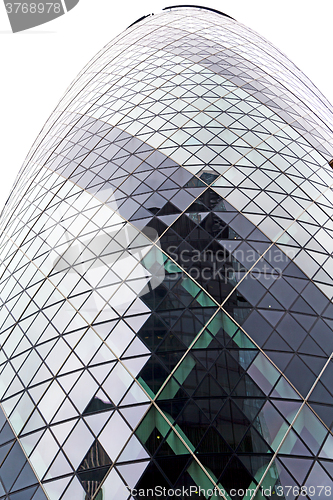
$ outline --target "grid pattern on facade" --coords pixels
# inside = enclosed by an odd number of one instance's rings
[[[305,498],[313,498],[311,487],[333,487],[332,444],[333,404],[331,392],[333,339],[332,272],[333,205],[332,138],[332,108],[314,86],[282,54],[255,33],[231,19],[200,9],[172,9],[133,25],[96,56],[70,88],[50,118],[28,156],[2,214],[1,262],[0,441],[0,497],[14,500],[117,499],[129,488],[218,487],[226,500],[232,489],[251,489],[253,493],[232,498],[267,498],[258,489],[290,485],[296,488],[285,499],[298,498],[297,489],[303,487]]]

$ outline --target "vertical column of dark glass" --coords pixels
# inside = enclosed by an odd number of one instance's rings
[[[20,492],[20,495],[15,497],[23,500],[47,500],[45,495],[39,484],[38,480],[29,463],[22,449],[3,412],[2,408],[0,408],[0,499],[3,495],[7,496],[15,492]]]
[[[154,354],[139,375],[155,395],[184,354],[189,366],[180,385],[173,376],[156,400],[158,407],[177,430],[211,476],[226,489],[247,487],[254,481],[254,473],[268,462],[273,452],[258,431],[258,425],[253,425],[259,412],[266,400],[266,396],[246,373],[246,367],[259,351],[255,348],[241,349],[221,327],[212,334],[207,330],[205,334],[205,346],[193,348],[186,354],[189,345],[217,311],[215,303],[207,297],[203,306],[202,299],[206,291],[220,304],[230,295],[225,305],[226,310],[241,325],[252,310],[250,303],[238,292],[231,293],[236,284],[235,275],[247,271],[222,245],[221,241],[243,239],[227,222],[239,215],[237,211],[229,209],[217,193],[209,188],[182,214],[170,201],[156,212],[149,225],[162,235],[161,246],[194,280],[181,273],[174,277],[166,275],[164,282],[156,289],[141,298],[154,313],[137,334]],[[139,481],[138,488],[151,488],[155,486],[175,487],[197,485],[200,480],[200,472],[195,483],[191,470],[193,459],[187,448],[173,448],[170,432],[162,430],[155,410],[151,409],[137,431],[137,435],[152,457],[152,462]],[[163,221],[166,216],[179,213],[171,227],[167,227]],[[184,280],[190,283],[184,290]],[[257,454],[255,463],[252,456],[253,452]],[[266,238],[262,235],[257,235],[262,240]],[[251,225],[251,231],[256,229]]]

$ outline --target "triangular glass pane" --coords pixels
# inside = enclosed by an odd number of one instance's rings
[[[80,481],[87,494],[89,499],[93,497],[111,466],[112,462],[110,458],[97,439],[87,453],[77,470],[77,474]]]

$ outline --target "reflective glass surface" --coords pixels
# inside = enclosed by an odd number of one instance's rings
[[[257,34],[229,17],[203,8],[173,8],[135,23],[98,53],[74,81],[45,125],[26,159],[1,216],[0,331],[0,498],[11,500],[110,500],[159,497],[146,489],[167,488],[166,499],[184,487],[195,498],[211,498],[215,487],[223,500],[256,500],[278,496],[285,499],[330,497],[333,486],[333,393],[332,389],[333,317],[333,222],[333,118],[332,107],[307,78],[281,52]]]

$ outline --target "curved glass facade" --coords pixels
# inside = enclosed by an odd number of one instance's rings
[[[23,166],[1,216],[0,334],[0,497],[15,500],[103,500],[145,498],[191,497],[257,500],[277,496],[284,499],[330,497],[333,486],[333,388],[333,307],[332,303],[333,193],[333,119],[332,106],[297,68],[269,42],[231,18],[202,8],[173,8],[138,21],[104,48],[74,81],[43,128]]]

